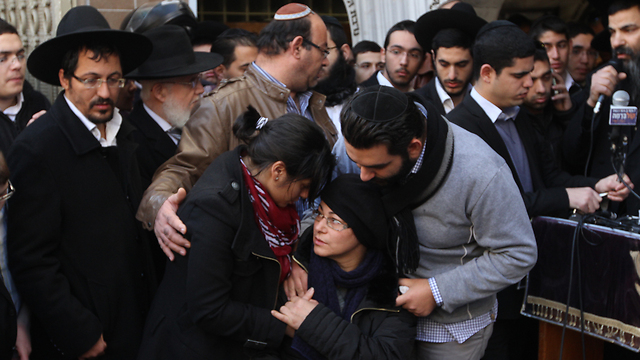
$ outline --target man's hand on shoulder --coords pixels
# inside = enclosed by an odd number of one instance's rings
[[[180,204],[186,198],[186,189],[180,188],[177,193],[170,196],[163,204],[159,210],[155,220],[154,229],[157,238],[161,248],[170,260],[174,260],[173,251],[182,255],[186,255],[186,248],[190,248],[190,242],[183,237],[186,232],[186,226],[177,215],[177,211]]]
[[[396,300],[396,306],[401,306],[416,316],[423,317],[429,315],[436,307],[436,302],[431,289],[428,279],[413,279],[403,278],[399,280],[399,286],[407,286],[409,289],[403,294],[398,296]]]

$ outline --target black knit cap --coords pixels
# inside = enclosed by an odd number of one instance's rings
[[[370,182],[363,182],[357,174],[346,174],[338,177],[324,187],[321,193],[321,200],[335,213],[352,229],[359,242],[369,249],[386,249],[388,241],[388,231],[387,218],[381,198],[380,187]]]
[[[406,95],[398,90],[392,87],[378,85],[365,88],[355,95],[350,105],[352,111],[358,116],[371,122],[379,123],[383,123],[400,118],[407,110],[409,101]]]

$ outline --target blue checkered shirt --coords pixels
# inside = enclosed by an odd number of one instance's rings
[[[288,97],[287,102],[287,106],[286,113],[293,113],[304,116],[308,119],[313,121],[313,117],[309,108],[309,102],[312,95],[312,91],[307,91],[303,92],[298,92],[297,95],[300,106],[299,109],[294,99],[290,96]],[[253,62],[251,65],[262,75],[270,81],[282,87],[286,88],[286,85],[276,79],[268,73]]]
[[[489,312],[475,318],[459,322],[446,324],[436,322],[426,317],[422,317],[418,318],[416,340],[435,343],[443,343],[455,341],[459,343],[462,343],[482,329],[494,322],[497,316],[498,304],[497,299],[493,307]],[[436,303],[439,307],[444,303],[436,283],[435,278],[430,278],[429,283]]]

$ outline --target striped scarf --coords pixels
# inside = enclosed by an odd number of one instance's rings
[[[280,284],[286,279],[291,270],[291,254],[293,247],[297,241],[300,230],[300,221],[295,206],[291,205],[283,208],[277,206],[269,194],[264,189],[261,183],[253,177],[242,160],[244,182],[249,192],[249,197],[253,206],[256,223],[265,237],[265,239],[274,253],[281,266]]]

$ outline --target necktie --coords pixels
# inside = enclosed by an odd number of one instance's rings
[[[516,128],[514,120],[502,112],[495,123],[496,127],[508,150],[524,191],[529,192],[533,191],[530,169],[526,152]]]

